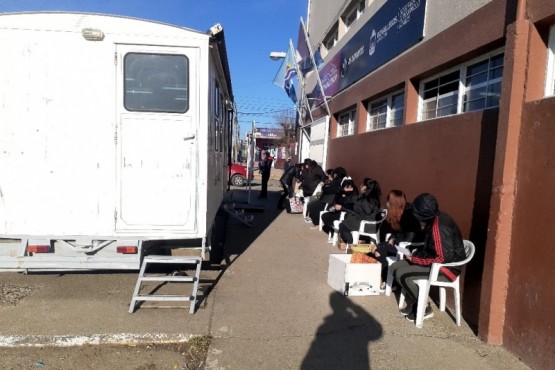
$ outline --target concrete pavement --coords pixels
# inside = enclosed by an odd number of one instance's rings
[[[207,362],[209,369],[422,369],[446,367],[460,369],[527,369],[523,363],[500,347],[489,346],[478,340],[467,324],[458,327],[450,315],[435,310],[435,317],[425,322],[423,329],[418,329],[398,313],[396,298],[383,296],[345,297],[333,291],[327,284],[327,270],[329,254],[339,252],[328,244],[323,233],[309,228],[300,215],[292,215],[276,210],[277,191],[265,201],[265,213],[255,214],[255,227],[247,229],[233,220],[229,220],[227,245],[231,252],[236,248],[238,253],[213,292],[213,302],[210,332],[214,338]],[[238,201],[245,195],[236,191],[232,197]],[[272,183],[270,189],[277,190],[277,183]]]
[[[300,215],[292,215],[276,210],[276,204],[280,188],[276,179],[271,178],[268,200],[257,200],[259,187],[252,187],[251,201],[265,207],[264,212],[256,212],[252,229],[230,216],[227,226],[227,238],[224,249],[225,269],[203,269],[201,285],[206,295],[195,315],[189,315],[187,309],[155,309],[144,306],[131,315],[127,312],[137,273],[32,274],[0,273],[0,284],[3,293],[19,287],[22,295],[11,304],[0,304],[0,346],[16,346],[71,345],[89,343],[157,342],[183,340],[193,335],[211,335],[213,339],[207,360],[207,369],[415,369],[448,367],[458,369],[528,369],[520,361],[502,348],[487,345],[479,341],[468,326],[457,327],[450,315],[435,310],[435,318],[425,321],[423,329],[418,329],[399,314],[394,296],[344,297],[334,292],[326,283],[329,254],[339,252],[326,243],[326,236],[317,230],[311,230]],[[247,198],[247,191],[242,189],[229,192],[229,201],[244,202]]]

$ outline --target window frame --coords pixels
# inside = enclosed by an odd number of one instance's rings
[[[347,33],[351,27],[361,16],[364,11],[365,7],[365,0],[355,0],[352,7],[349,11],[345,12],[342,18],[343,23],[345,28],[345,33]],[[347,20],[351,20],[350,24]]]
[[[338,114],[337,119],[337,134],[336,132],[337,137],[343,137],[350,136],[354,135],[355,131],[355,124],[357,115],[356,114],[356,108],[353,108]],[[347,124],[341,122],[343,118],[347,116]],[[344,126],[348,127],[345,131],[344,128],[343,130]]]
[[[544,96],[547,97],[555,96],[555,24],[550,27],[547,53],[546,76]]]
[[[151,52],[146,52],[132,51],[125,54],[123,58],[123,106],[128,112],[149,113],[183,114],[189,111],[190,107],[190,61],[187,55],[182,54]],[[128,78],[132,76],[127,74],[128,70],[127,59],[134,56],[150,56],[183,58],[184,62],[184,74],[185,80],[182,88],[184,91],[184,104],[182,109],[164,109],[164,107],[156,108],[156,109],[147,107],[145,108],[137,108],[130,100],[133,96],[128,94],[129,85]],[[130,89],[134,91],[134,87]]]
[[[336,46],[339,40],[338,27],[337,22],[332,28],[330,31],[323,40],[322,44],[326,49],[328,53],[332,48]]]
[[[424,121],[482,110],[499,107],[497,105],[485,106],[484,108],[468,110],[465,107],[465,100],[467,93],[473,89],[466,86],[468,69],[470,67],[484,61],[488,60],[488,66],[486,72],[489,74],[493,69],[490,64],[491,59],[500,55],[504,55],[504,48],[499,48],[487,53],[472,59],[453,68],[448,69],[427,79],[420,81],[419,87],[418,121]],[[424,106],[426,102],[433,101],[429,99],[424,99],[425,92],[430,90],[424,90],[425,85],[433,81],[438,80],[438,95],[439,93],[440,79],[458,71],[459,76],[456,89],[440,95],[436,96],[436,114],[434,117],[424,118]],[[439,106],[437,97],[442,98],[449,98],[447,96],[457,94],[456,109],[455,113],[440,115],[437,114],[438,109],[445,108]],[[500,78],[488,79],[484,86],[488,88],[497,83],[502,83],[503,79],[503,73]],[[456,80],[451,81],[442,86],[453,84]],[[504,68],[504,62],[501,68]]]
[[[384,129],[395,127],[402,126],[404,122],[405,98],[405,90],[398,90],[388,95],[379,98],[367,103],[367,109],[366,132],[371,132]],[[385,102],[385,109],[386,107],[385,116],[385,125],[381,128],[378,122],[378,127],[372,124],[372,110],[379,104],[383,105]],[[395,120],[397,117],[397,115],[392,114],[399,111],[399,109],[395,109],[393,106],[394,97],[402,96],[403,103],[402,108],[401,122],[399,124],[395,124]]]

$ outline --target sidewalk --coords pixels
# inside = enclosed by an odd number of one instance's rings
[[[415,369],[423,368],[490,369],[528,369],[518,359],[500,347],[489,346],[478,340],[466,323],[458,328],[449,314],[435,310],[435,317],[427,321],[420,330],[398,313],[395,296],[344,297],[334,292],[327,284],[327,267],[329,254],[339,252],[328,244],[322,232],[310,229],[300,216],[277,212],[275,205],[279,192],[271,192],[265,203],[266,212],[255,214],[254,228],[248,229],[235,220],[229,219],[226,245],[233,261],[211,294],[213,299],[212,316],[209,331],[214,338],[207,361],[208,369]],[[234,191],[233,201],[245,199],[246,192]],[[278,190],[277,184],[271,183],[270,190]]]
[[[265,211],[254,213],[254,225],[250,228],[229,216],[224,253],[226,262],[222,271],[215,268],[202,270],[200,288],[207,296],[202,299],[195,314],[190,315],[187,308],[151,309],[146,304],[130,314],[128,308],[137,276],[136,272],[35,273],[27,275],[10,272],[0,274],[0,292],[11,291],[11,295],[2,295],[0,301],[0,351],[5,347],[19,349],[22,360],[30,347],[38,348],[110,343],[153,343],[183,341],[193,336],[209,335],[213,337],[207,360],[207,369],[422,369],[448,368],[461,369],[529,369],[501,347],[489,346],[479,341],[468,326],[457,327],[450,315],[435,310],[435,317],[425,322],[423,329],[418,329],[399,314],[394,296],[344,297],[334,292],[327,284],[328,254],[338,252],[326,242],[326,236],[317,230],[311,230],[300,216],[278,211],[276,205],[280,188],[278,180],[270,179],[269,196],[265,201],[256,199],[261,186],[253,186],[251,193],[252,203],[265,206]],[[238,203],[247,200],[247,190],[231,190],[229,200]],[[53,369],[60,360],[52,352],[43,358]],[[163,286],[168,289],[183,289],[178,287]]]

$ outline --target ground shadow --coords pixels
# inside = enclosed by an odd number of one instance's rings
[[[250,227],[239,220],[231,216],[221,208],[215,221],[215,226],[211,241],[212,249],[209,263],[203,264],[202,270],[219,271],[214,279],[201,278],[200,283],[199,307],[203,306],[211,292],[223,276],[225,272],[273,222],[284,211],[277,208],[278,201],[281,194],[279,182],[270,178],[268,189],[267,198],[259,200],[260,187],[251,188],[249,201],[248,188],[232,188],[225,197],[224,204],[236,204],[238,209],[244,209],[245,214],[254,216],[253,221]]]
[[[334,312],[325,318],[323,323],[318,328],[314,339],[299,369],[305,370],[318,369],[336,369],[365,370],[370,369],[369,343],[378,340],[382,335],[382,325],[363,309],[348,298],[333,292],[330,296],[330,305]]]

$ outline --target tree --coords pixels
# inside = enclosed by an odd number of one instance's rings
[[[280,113],[275,116],[276,122],[283,130],[283,137],[278,140],[277,144],[282,147],[285,147],[285,154],[287,159],[292,157],[291,146],[296,143],[296,114],[295,110],[290,109]]]

